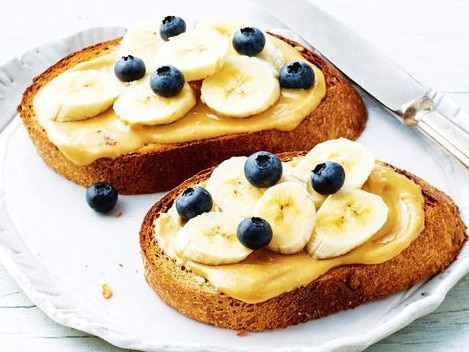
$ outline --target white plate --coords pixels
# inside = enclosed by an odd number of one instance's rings
[[[161,195],[121,196],[118,206],[112,214],[104,216],[90,210],[85,201],[83,188],[67,181],[46,167],[36,153],[15,111],[24,88],[29,85],[32,77],[68,53],[90,44],[123,34],[122,28],[100,28],[86,31],[60,41],[52,42],[25,54],[21,59],[14,59],[0,69],[0,260],[34,303],[56,322],[96,335],[119,347],[152,351],[309,351],[359,351],[435,309],[458,280],[469,271],[469,250],[466,246],[457,260],[444,273],[390,297],[321,319],[281,330],[237,336],[236,332],[212,327],[187,318],[165,305],[147,285],[144,279],[138,243],[138,232],[142,218],[149,207]],[[469,173],[413,131],[405,128],[362,93],[368,107],[369,121],[366,129],[360,140],[374,151],[378,158],[415,173],[446,192],[459,204],[465,222],[469,224]],[[439,109],[461,122],[468,117],[444,96],[436,93]],[[114,293],[112,299],[105,300],[100,292],[102,283],[109,284]]]

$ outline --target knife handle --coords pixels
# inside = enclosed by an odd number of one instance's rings
[[[404,118],[404,123],[409,126],[416,126],[422,132],[442,147],[457,159],[467,168],[469,168],[469,132],[442,114],[435,110],[433,100],[429,97],[425,96],[413,102],[407,106],[403,113],[397,114]]]
[[[469,169],[469,132],[468,132],[448,118],[436,111],[425,114],[418,122],[417,127],[424,133],[444,148],[465,166]]]

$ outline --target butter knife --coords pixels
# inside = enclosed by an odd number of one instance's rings
[[[442,147],[462,163],[465,167],[469,168],[469,132],[438,111],[430,94],[431,90],[425,87],[385,55],[342,24],[306,0],[273,1],[269,0],[253,0],[258,4],[301,37],[323,56],[347,76],[351,80],[374,98],[405,125],[417,129]]]

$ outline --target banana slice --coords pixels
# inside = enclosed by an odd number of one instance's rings
[[[273,236],[271,241],[268,246],[270,250],[284,254],[290,254],[298,252],[302,250],[311,237],[315,223],[316,215],[316,210],[313,201],[305,188],[295,182],[282,182],[266,190],[255,206],[254,211],[254,215],[262,218],[269,222],[272,228]]]
[[[78,63],[66,71],[69,72],[78,71],[93,70],[107,70],[114,75],[114,66],[118,58],[116,56],[115,51],[106,55],[100,56],[84,61]]]
[[[163,15],[143,19],[130,26],[121,41],[118,50],[118,58],[128,55],[132,55],[143,60],[147,68],[147,72],[151,72],[157,67],[156,58],[159,48],[163,45],[164,41],[161,37],[159,31],[161,22],[164,17]]]
[[[348,252],[362,244],[372,237],[387,221],[388,207],[380,196],[359,189],[355,189],[347,192],[341,191],[329,196],[318,210],[316,218],[316,223],[312,237],[306,246],[307,251],[314,257],[320,259],[324,259],[339,256]]]
[[[228,212],[245,217],[251,217],[254,207],[258,199],[262,196],[264,189],[255,187],[249,183],[244,174],[244,164],[248,157],[233,157],[224,161],[215,168],[206,184],[206,188],[212,196],[215,205],[224,212]]]
[[[289,164],[290,163],[282,162],[282,175],[278,183],[283,182],[296,182],[305,187],[306,185],[297,175],[296,169]]]
[[[241,244],[237,237],[237,228],[242,219],[242,217],[226,213],[218,212],[209,212],[200,215],[189,220],[178,233],[175,245],[175,251],[180,255],[195,262],[208,265],[216,265],[238,263],[247,257],[253,251]]]
[[[245,117],[260,113],[266,110],[276,102],[280,95],[280,88],[278,80],[275,76],[275,71],[268,65],[262,61],[254,57],[232,55],[227,58],[225,65],[219,72],[205,79],[202,84],[201,91],[201,99],[211,109],[223,115],[234,117]]]
[[[225,36],[208,30],[192,30],[171,38],[169,41],[164,43],[159,50],[157,57],[157,62],[161,64],[169,64],[173,65],[183,72],[186,82],[200,80],[219,71],[225,62],[225,58],[229,48],[229,44]]]
[[[132,125],[154,125],[167,124],[175,121],[182,117],[196,105],[196,97],[191,87],[186,83],[183,88],[176,96],[170,97],[162,97],[155,94],[151,89],[149,85],[148,77],[133,83],[128,86],[114,103],[114,110],[120,119]]]
[[[233,34],[239,29],[245,27],[249,25],[249,23],[243,19],[228,15],[218,15],[220,16],[209,17],[201,20],[195,25],[195,29],[210,30],[214,31],[224,36],[231,42]]]
[[[194,28],[199,29],[211,30],[225,36],[229,41],[230,45],[230,54],[238,54],[232,45],[232,41],[233,35],[238,29],[250,26],[250,23],[242,19],[227,15],[222,15],[220,16],[212,17],[199,21]],[[285,62],[282,52],[276,47],[272,37],[269,34],[265,33],[266,42],[263,50],[256,57],[269,63],[276,71],[278,73]]]
[[[282,168],[283,166],[282,177],[279,182],[296,182],[306,189],[309,193],[312,199],[316,209],[318,209],[323,202],[326,198],[326,196],[320,194],[313,189],[310,179],[309,175],[303,172],[299,172],[296,167],[292,166],[287,163],[283,163]]]
[[[277,48],[273,41],[273,38],[269,34],[265,33],[266,42],[263,49],[256,57],[269,63],[275,70],[277,77],[285,61],[282,52]]]
[[[299,163],[297,167],[298,172],[303,174],[303,177],[310,177],[311,170],[317,165],[326,161],[335,161],[341,164],[345,171],[345,182],[341,190],[348,190],[361,188],[367,179],[375,165],[375,159],[373,154],[363,145],[357,142],[352,141],[345,138],[339,138],[321,143],[312,148]]]
[[[37,105],[36,111],[41,112],[40,118],[45,118],[60,122],[67,122],[84,120],[94,117],[110,108],[121,93],[125,87],[110,71],[102,70],[82,70],[66,72],[56,77],[43,88],[39,93],[35,101]]]

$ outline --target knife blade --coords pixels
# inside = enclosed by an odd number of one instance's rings
[[[462,163],[465,167],[469,168],[469,132],[438,111],[428,89],[388,57],[344,25],[306,0],[273,1],[269,0],[253,0],[291,30],[301,37],[352,81],[358,85],[405,125],[416,128],[425,135],[438,144]]]

